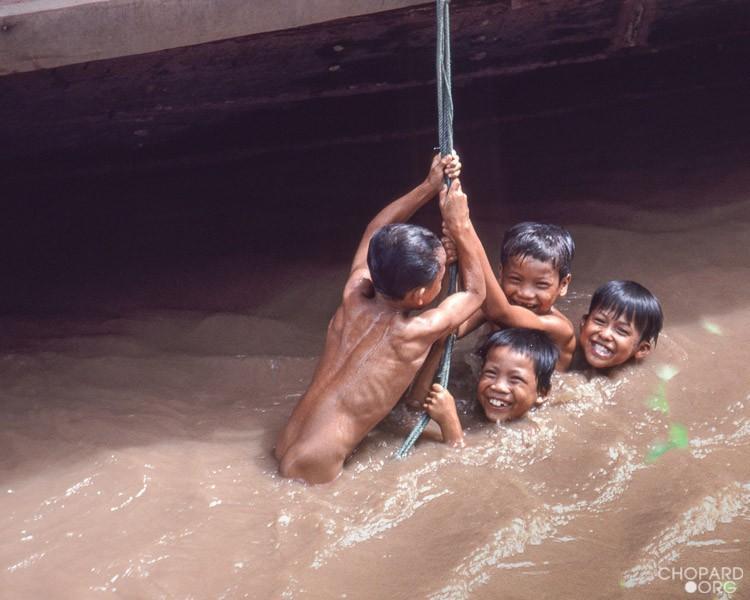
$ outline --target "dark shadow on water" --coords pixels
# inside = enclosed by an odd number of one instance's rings
[[[116,315],[139,309],[164,308],[249,312],[272,301],[310,268],[312,277],[328,268],[335,288],[343,281],[344,271],[366,221],[388,200],[409,189],[424,176],[434,142],[423,135],[396,142],[333,145],[312,151],[259,154],[251,160],[229,160],[205,166],[18,178],[11,181],[4,193],[5,217],[0,228],[1,274],[6,284],[0,307],[4,314],[43,314]],[[608,219],[607,211],[588,210],[584,201],[619,207],[620,215],[646,210],[675,215],[674,230],[685,226],[680,219],[687,213],[704,210],[707,199],[716,206],[748,197],[750,154],[750,91],[734,88],[724,93],[716,90],[602,106],[568,113],[478,126],[458,110],[456,140],[465,164],[464,178],[478,226],[491,248],[498,227],[526,219],[559,221],[570,227],[592,225],[644,231],[670,229],[670,224]],[[439,226],[435,206],[425,208],[416,220],[434,228]],[[286,281],[273,276],[287,269],[298,269],[295,279]],[[720,184],[735,179],[734,194],[724,194]],[[332,293],[322,302],[333,308],[337,299]]]

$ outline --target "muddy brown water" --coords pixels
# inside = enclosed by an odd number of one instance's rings
[[[313,488],[279,478],[271,452],[273,441],[309,381],[348,266],[353,240],[349,225],[361,227],[385,194],[368,190],[364,208],[316,215],[311,202],[268,217],[275,224],[297,217],[277,246],[266,236],[266,252],[235,253],[236,229],[221,229],[229,251],[169,268],[148,263],[138,251],[127,269],[106,268],[93,257],[88,264],[101,280],[70,276],[69,287],[28,285],[36,299],[29,310],[9,310],[0,322],[3,340],[0,362],[0,597],[10,598],[682,598],[694,579],[697,597],[730,597],[728,591],[703,593],[717,581],[737,583],[735,598],[748,597],[750,586],[750,381],[747,344],[750,328],[750,166],[734,151],[681,150],[668,160],[656,160],[661,149],[629,163],[603,164],[592,149],[558,153],[499,186],[499,173],[484,168],[499,157],[482,153],[480,136],[467,150],[465,179],[480,233],[495,258],[502,229],[522,218],[560,222],[572,230],[578,249],[571,292],[559,305],[575,322],[584,313],[595,286],[610,278],[632,278],[652,289],[663,302],[667,325],[651,358],[610,378],[572,373],[556,377],[551,400],[523,422],[495,427],[474,416],[471,373],[464,359],[472,340],[459,344],[452,386],[468,433],[462,451],[423,441],[404,462],[390,460],[406,432],[407,415],[400,408],[365,439],[335,483]],[[420,177],[427,159],[420,156],[381,170],[401,171],[394,193]],[[324,181],[338,194],[360,192],[355,178],[325,164]],[[289,174],[289,187],[271,187],[274,199],[306,194],[306,187]],[[129,230],[156,237],[170,220],[164,217]],[[316,224],[323,233],[311,240],[299,232]],[[378,148],[352,150],[362,162]],[[674,447],[664,450],[672,427]]]

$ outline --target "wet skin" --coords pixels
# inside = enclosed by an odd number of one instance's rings
[[[646,356],[651,350],[650,342],[640,340],[641,335],[632,322],[628,320],[622,315],[617,316],[612,312],[600,310],[594,310],[582,319],[580,331],[580,346],[588,364],[597,369],[608,369],[623,364],[632,358],[640,359]]]
[[[279,436],[275,449],[281,475],[314,483],[329,482],[338,476],[346,459],[372,428],[388,414],[410,383],[434,342],[456,327],[479,307],[484,298],[484,281],[478,257],[481,245],[469,219],[467,200],[456,179],[449,193],[441,192],[441,213],[457,243],[460,269],[465,289],[447,298],[437,307],[413,316],[412,311],[429,305],[439,293],[445,266],[445,251],[440,247],[435,252],[440,265],[438,275],[428,286],[413,289],[401,300],[389,299],[375,292],[366,262],[367,248],[374,231],[386,223],[404,221],[433,195],[435,190],[418,188],[385,208],[370,224],[355,255],[351,273],[344,290],[342,303],[329,324],[324,351],[309,387],[293,411],[288,423]]]
[[[493,329],[509,327],[523,327],[541,330],[548,334],[559,350],[560,354],[556,366],[557,370],[564,371],[568,369],[572,361],[576,346],[575,328],[568,318],[553,306],[559,297],[565,296],[571,279],[570,273],[560,280],[559,272],[552,264],[529,257],[512,256],[501,270],[497,279],[483,249],[481,257],[486,283],[486,297],[484,306],[458,328],[458,338],[462,337],[473,331],[486,322],[490,323]],[[406,401],[411,408],[419,408],[430,389],[444,346],[442,342],[435,346],[425,362]]]
[[[434,421],[437,422],[441,430],[442,440],[446,443],[453,446],[463,446],[463,433],[460,421],[458,418],[455,401],[451,393],[436,382],[432,387],[423,404],[423,408]]]
[[[339,308],[329,324],[324,352],[309,388],[295,409],[276,446],[276,453],[282,475],[302,479],[310,483],[320,483],[332,480],[338,475],[348,455],[371,429],[392,409],[396,399],[408,385],[427,353],[430,344],[407,339],[408,315],[374,293],[371,281],[363,278],[347,301]]]
[[[477,398],[488,420],[495,422],[507,421],[521,417],[536,403],[538,397],[537,384],[533,360],[529,357],[519,353],[506,346],[499,346],[489,349],[477,386]]]
[[[568,278],[560,280],[558,271],[551,263],[540,261],[532,257],[511,256],[500,270],[500,284],[510,304],[526,308],[538,315],[545,315],[550,313],[556,300],[567,292]]]
[[[526,327],[545,331],[557,346],[561,354],[555,368],[565,371],[571,363],[576,344],[575,329],[569,319],[554,307],[555,301],[566,295],[571,278],[570,273],[561,279],[557,268],[550,263],[538,260],[532,257],[511,256],[500,269],[497,288],[488,283],[487,299],[483,307],[488,319],[498,325],[506,327]]]

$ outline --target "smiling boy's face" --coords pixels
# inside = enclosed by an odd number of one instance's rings
[[[544,315],[549,313],[558,298],[566,294],[571,277],[569,274],[561,280],[557,269],[549,262],[541,261],[532,257],[511,256],[501,268],[499,281],[502,289],[511,304],[524,307],[539,315]]]
[[[488,351],[477,386],[477,398],[488,420],[495,422],[512,420],[522,416],[533,406],[537,399],[537,383],[533,360],[529,357],[519,353],[506,346],[495,346]]]
[[[596,369],[607,369],[624,363],[634,357],[638,359],[645,357],[651,351],[651,342],[640,340],[641,334],[636,328],[632,321],[627,320],[624,315],[615,316],[614,312],[596,309],[583,317],[580,328],[580,345],[588,363]]]

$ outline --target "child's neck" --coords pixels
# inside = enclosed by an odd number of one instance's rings
[[[402,300],[395,300],[376,292],[375,299],[377,305],[387,312],[398,313],[406,315],[417,308],[411,306],[407,304]]]

